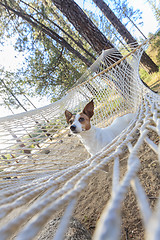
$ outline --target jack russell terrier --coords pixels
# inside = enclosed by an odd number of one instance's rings
[[[78,135],[81,141],[84,145],[87,150],[92,156],[99,152],[100,151],[116,137],[126,128],[132,119],[133,119],[134,115],[133,113],[127,114],[121,117],[117,117],[112,123],[112,124],[105,128],[98,128],[92,125],[90,121],[90,120],[94,114],[94,104],[93,100],[86,105],[81,113],[74,115],[70,112],[67,110],[65,111],[65,115],[67,123],[71,125],[70,128],[71,132]]]

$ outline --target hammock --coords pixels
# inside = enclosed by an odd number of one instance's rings
[[[108,239],[114,240],[120,239],[121,225],[121,212],[122,204],[128,191],[131,186],[138,202],[139,209],[141,213],[146,240],[158,240],[160,235],[160,197],[157,201],[156,209],[151,210],[147,195],[142,186],[138,174],[141,164],[139,149],[145,142],[155,154],[157,158],[152,161],[160,161],[159,137],[160,133],[160,97],[145,86],[140,79],[139,74],[139,64],[146,42],[135,48],[134,44],[127,46],[129,54],[126,49],[121,49],[121,53],[124,57],[120,59],[120,53],[115,49],[105,50],[96,61],[84,74],[73,88],[65,94],[63,98],[54,103],[44,107],[28,112],[6,117],[0,119],[0,149],[1,153],[0,176],[0,235],[1,240],[7,240],[14,236],[18,240],[26,240],[33,239],[42,229],[45,225],[54,215],[57,211],[66,209],[54,239],[63,239],[65,233],[72,215],[77,204],[77,200],[79,196],[88,183],[90,177],[102,170],[108,164],[113,163],[113,175],[111,197],[104,210],[97,225],[93,238],[97,240]],[[74,146],[74,142],[68,134],[69,130],[65,118],[64,111],[67,109],[74,113],[81,111],[86,104],[94,98],[95,108],[95,112],[92,122],[95,126],[103,127],[107,126],[117,117],[131,112],[135,112],[135,117],[128,127],[99,153],[91,157],[88,155],[81,157],[76,155],[76,147],[74,157],[72,151],[64,152],[64,148],[67,140]],[[126,171],[123,177],[120,178],[120,157],[123,151],[128,151],[128,159],[126,165]],[[14,214],[14,218],[10,217]]]

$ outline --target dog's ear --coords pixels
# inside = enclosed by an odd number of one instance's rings
[[[84,107],[83,112],[85,114],[90,118],[94,115],[94,104],[93,100],[91,101]]]
[[[69,123],[69,121],[73,115],[72,113],[67,110],[65,110],[65,115],[67,123]]]

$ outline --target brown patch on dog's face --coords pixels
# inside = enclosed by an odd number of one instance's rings
[[[66,109],[65,114],[66,120],[68,124],[72,124],[74,120],[74,116],[75,117],[72,113],[67,110]]]
[[[75,115],[71,115],[73,116],[69,119],[68,124],[71,125],[73,124],[75,117]]]
[[[86,131],[90,129],[91,127],[90,119],[87,115],[82,112],[81,114],[80,112],[80,116],[78,120],[81,124],[82,126],[83,131]]]

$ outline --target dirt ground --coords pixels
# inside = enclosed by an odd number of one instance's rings
[[[87,187],[80,194],[73,216],[78,222],[78,229],[82,223],[81,231],[83,228],[87,231],[86,236],[74,238],[66,237],[65,240],[89,240],[93,234],[98,220],[104,208],[108,202],[111,196],[112,179],[113,169],[113,162],[109,162],[108,166],[106,167],[107,171],[103,171],[101,170],[89,179]],[[151,208],[154,209],[159,195],[160,185],[160,167],[158,163],[157,155],[153,151],[145,142],[139,150],[139,155],[141,163],[141,167],[138,174],[141,183],[147,195]],[[144,230],[141,215],[135,195],[131,187],[130,187],[121,208],[122,223],[121,224],[121,240],[144,240]],[[60,163],[63,156],[67,164],[75,164],[90,157],[90,156],[76,135],[70,137],[66,137],[59,141],[54,151],[54,155]],[[54,217],[45,227],[36,239],[37,240],[52,240],[60,220],[60,216],[63,214],[63,210],[57,213]],[[126,152],[120,156],[120,179],[124,178],[127,168],[128,153]],[[159,140],[159,137],[152,133],[148,135],[156,144]],[[159,88],[154,88],[159,92]]]
[[[108,163],[108,172],[103,171],[101,170],[89,179],[87,187],[80,194],[77,205],[74,212],[73,217],[79,221],[88,231],[92,235],[94,232],[97,220],[98,220],[103,210],[111,196],[112,178],[112,174],[113,162]],[[142,145],[139,154],[141,162],[141,167],[138,176],[144,189],[147,194],[151,207],[154,208],[156,201],[158,197],[158,192],[160,184],[160,167],[159,167],[156,154],[145,144]],[[140,213],[135,196],[131,188],[130,188],[124,202],[123,202],[121,214],[122,214],[121,239],[126,240],[132,239],[137,240],[144,240],[144,235],[143,224],[141,218]],[[62,154],[69,162],[70,156],[75,156],[74,162],[76,163],[83,160],[89,157],[89,155],[80,141],[75,135],[69,138],[67,137],[63,139],[63,144],[61,140],[55,151],[58,157],[58,153],[62,158]],[[55,232],[55,226],[53,226],[53,218],[46,226],[37,239],[42,240],[52,239]],[[122,179],[125,174],[127,165],[127,157],[128,153],[121,154],[120,165],[120,176]],[[154,135],[151,136],[155,142],[158,141],[158,137]]]

